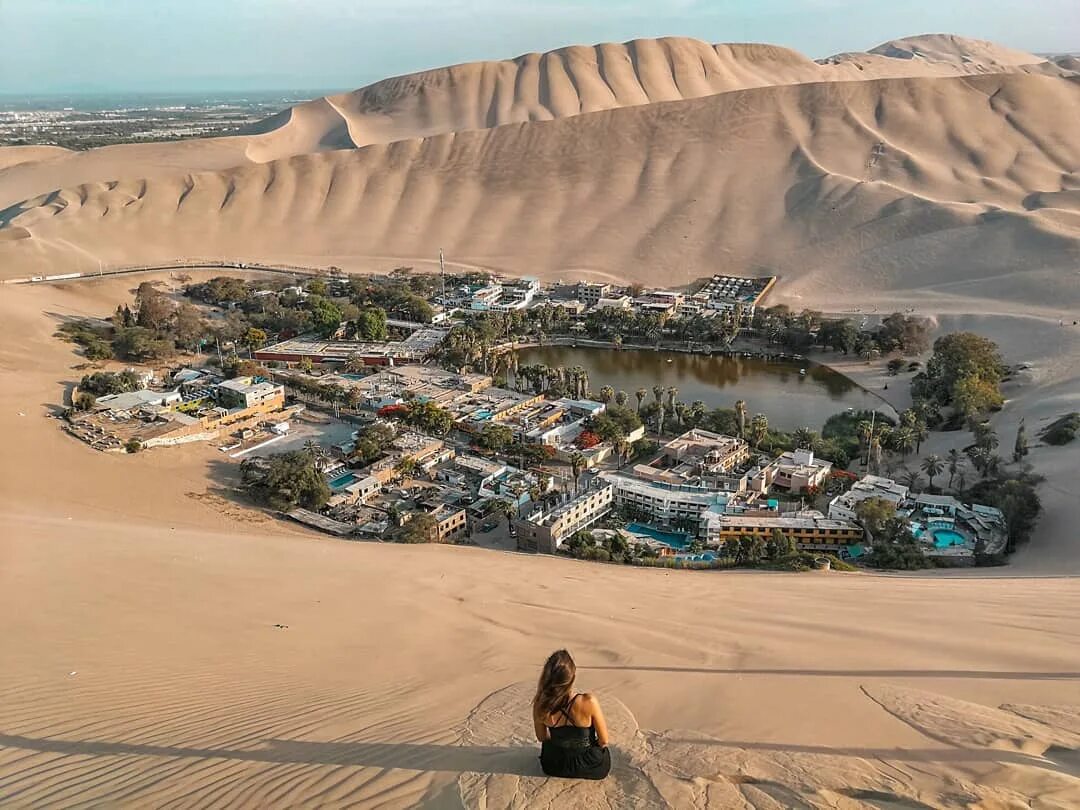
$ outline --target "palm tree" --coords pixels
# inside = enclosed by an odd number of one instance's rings
[[[739,438],[745,438],[746,434],[747,413],[747,404],[741,399],[736,401],[734,407],[738,424]]]
[[[917,454],[921,452],[921,444],[928,438],[929,432],[928,427],[926,422],[920,418],[916,420],[913,430],[915,435],[916,445],[915,451]]]
[[[945,466],[942,458],[935,454],[930,454],[922,461],[921,466],[922,472],[927,475],[929,488],[933,488],[934,477],[942,472]]]
[[[665,388],[661,385],[657,384],[652,387],[652,392],[654,396],[656,404],[662,404],[662,397],[663,399]]]
[[[874,475],[880,474],[882,463],[882,450],[883,444],[881,435],[876,433],[871,439],[868,454],[869,463]]]
[[[610,403],[614,398],[615,394],[613,387],[606,385],[600,389],[599,396],[599,400],[606,405]]]
[[[668,404],[668,411],[672,413],[675,409],[675,405],[676,399],[679,393],[679,389],[674,386],[670,386],[667,388]]]
[[[663,403],[659,401],[657,409],[657,431],[659,436],[663,435],[665,412]]]
[[[647,389],[643,388],[640,388],[635,391],[635,396],[637,400],[637,411],[639,415],[641,411],[643,402],[648,393]]]
[[[577,494],[578,490],[580,474],[585,465],[585,458],[581,453],[576,451],[570,455],[569,462],[571,467],[573,478],[574,493]]]
[[[752,444],[755,448],[759,447],[768,434],[768,420],[765,414],[759,413],[752,418],[750,427]]]
[[[802,427],[793,432],[793,438],[796,448],[803,449],[812,449],[816,439],[816,433],[807,427]]]
[[[624,408],[628,399],[627,392],[620,390],[615,393],[614,399],[616,404]]]
[[[948,488],[952,489],[955,477],[961,472],[965,464],[963,455],[959,449],[954,448],[948,451],[947,458],[947,467],[949,474]]]
[[[868,420],[863,420],[858,423],[857,428],[857,434],[859,439],[860,451],[860,457],[868,452],[871,444],[873,428],[873,424]]]
[[[922,476],[918,470],[905,470],[904,474],[901,477],[901,483],[913,490],[917,490],[920,485]]]
[[[914,429],[905,426],[897,429],[892,436],[894,446],[901,454],[902,458],[906,459],[906,457],[914,448],[916,440],[916,435]]]

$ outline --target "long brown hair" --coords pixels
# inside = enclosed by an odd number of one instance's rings
[[[576,666],[568,650],[560,649],[551,654],[545,663],[540,676],[534,703],[534,709],[541,718],[550,716],[569,702],[570,694],[576,675]]]

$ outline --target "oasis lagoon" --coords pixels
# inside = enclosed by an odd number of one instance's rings
[[[653,402],[652,386],[678,387],[678,400],[687,404],[700,399],[709,408],[732,408],[738,398],[746,401],[749,414],[764,413],[773,427],[790,431],[804,426],[818,431],[829,416],[848,409],[892,411],[884,402],[831,368],[810,362],[752,357],[690,354],[678,352],[563,346],[523,347],[518,354],[520,366],[541,364],[551,367],[583,367],[589,375],[589,387],[594,392],[607,385],[627,393],[630,407],[636,406],[635,390],[643,387],[649,391],[645,403]]]

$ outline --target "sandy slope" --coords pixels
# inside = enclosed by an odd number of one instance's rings
[[[300,157],[223,172],[174,175],[144,181],[77,186],[9,211],[8,233],[17,228],[25,238],[0,243],[0,258],[9,276],[51,271],[46,268],[93,269],[99,257],[109,263],[167,259],[177,255],[304,256],[311,259],[436,256],[439,247],[465,262],[563,278],[581,269],[642,281],[661,273],[683,280],[721,270],[780,273],[788,295],[819,295],[841,284],[851,294],[921,290],[1064,309],[1080,304],[1074,273],[1080,258],[1080,144],[1074,129],[1080,110],[1080,84],[1052,77],[1003,74],[963,78],[884,80],[761,88],[689,100],[610,110],[562,119]]]
[[[909,77],[935,77],[1021,71],[1064,73],[1066,68],[990,43],[932,34],[883,45],[868,53],[845,54],[817,63],[790,49],[764,44],[710,44],[687,38],[647,39],[564,48],[544,54],[530,53],[510,60],[469,63],[390,78],[358,90],[298,105],[249,128],[249,136],[97,149],[51,166],[24,166],[19,172],[0,176],[0,208],[66,186],[92,182],[135,179],[178,168],[201,170],[279,159],[295,155],[531,121],[547,120],[600,110],[705,96],[740,89],[797,83]]]
[[[1024,579],[1027,564],[968,578],[664,573],[458,548],[412,548],[328,541],[239,508],[219,493],[234,471],[207,448],[189,447],[122,457],[96,453],[61,433],[49,412],[81,370],[79,358],[50,335],[63,318],[105,315],[140,278],[0,288],[0,432],[5,438],[5,464],[0,466],[0,793],[11,806],[194,806],[535,807],[746,807],[750,808],[1013,807],[1034,796],[1042,808],[1066,808],[1079,803],[1080,579]],[[538,779],[525,704],[539,661],[559,645],[569,645],[582,663],[581,685],[602,695],[616,734],[616,769],[603,785],[569,785]],[[1034,318],[1018,319],[1013,334],[1020,352],[1044,351],[1047,363],[1012,393],[1019,408],[1049,397],[1065,369],[1050,357],[1080,358],[1077,339]],[[1057,572],[1078,572],[1075,496],[1037,541],[1038,554],[1057,561]],[[1048,453],[1037,448],[1035,462],[1042,470]],[[996,315],[980,325],[1003,329]]]

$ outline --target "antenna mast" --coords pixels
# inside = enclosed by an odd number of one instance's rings
[[[443,249],[440,247],[439,252],[440,278],[441,280],[441,295],[442,299],[441,303],[445,308],[446,304],[445,281],[445,265]]]

